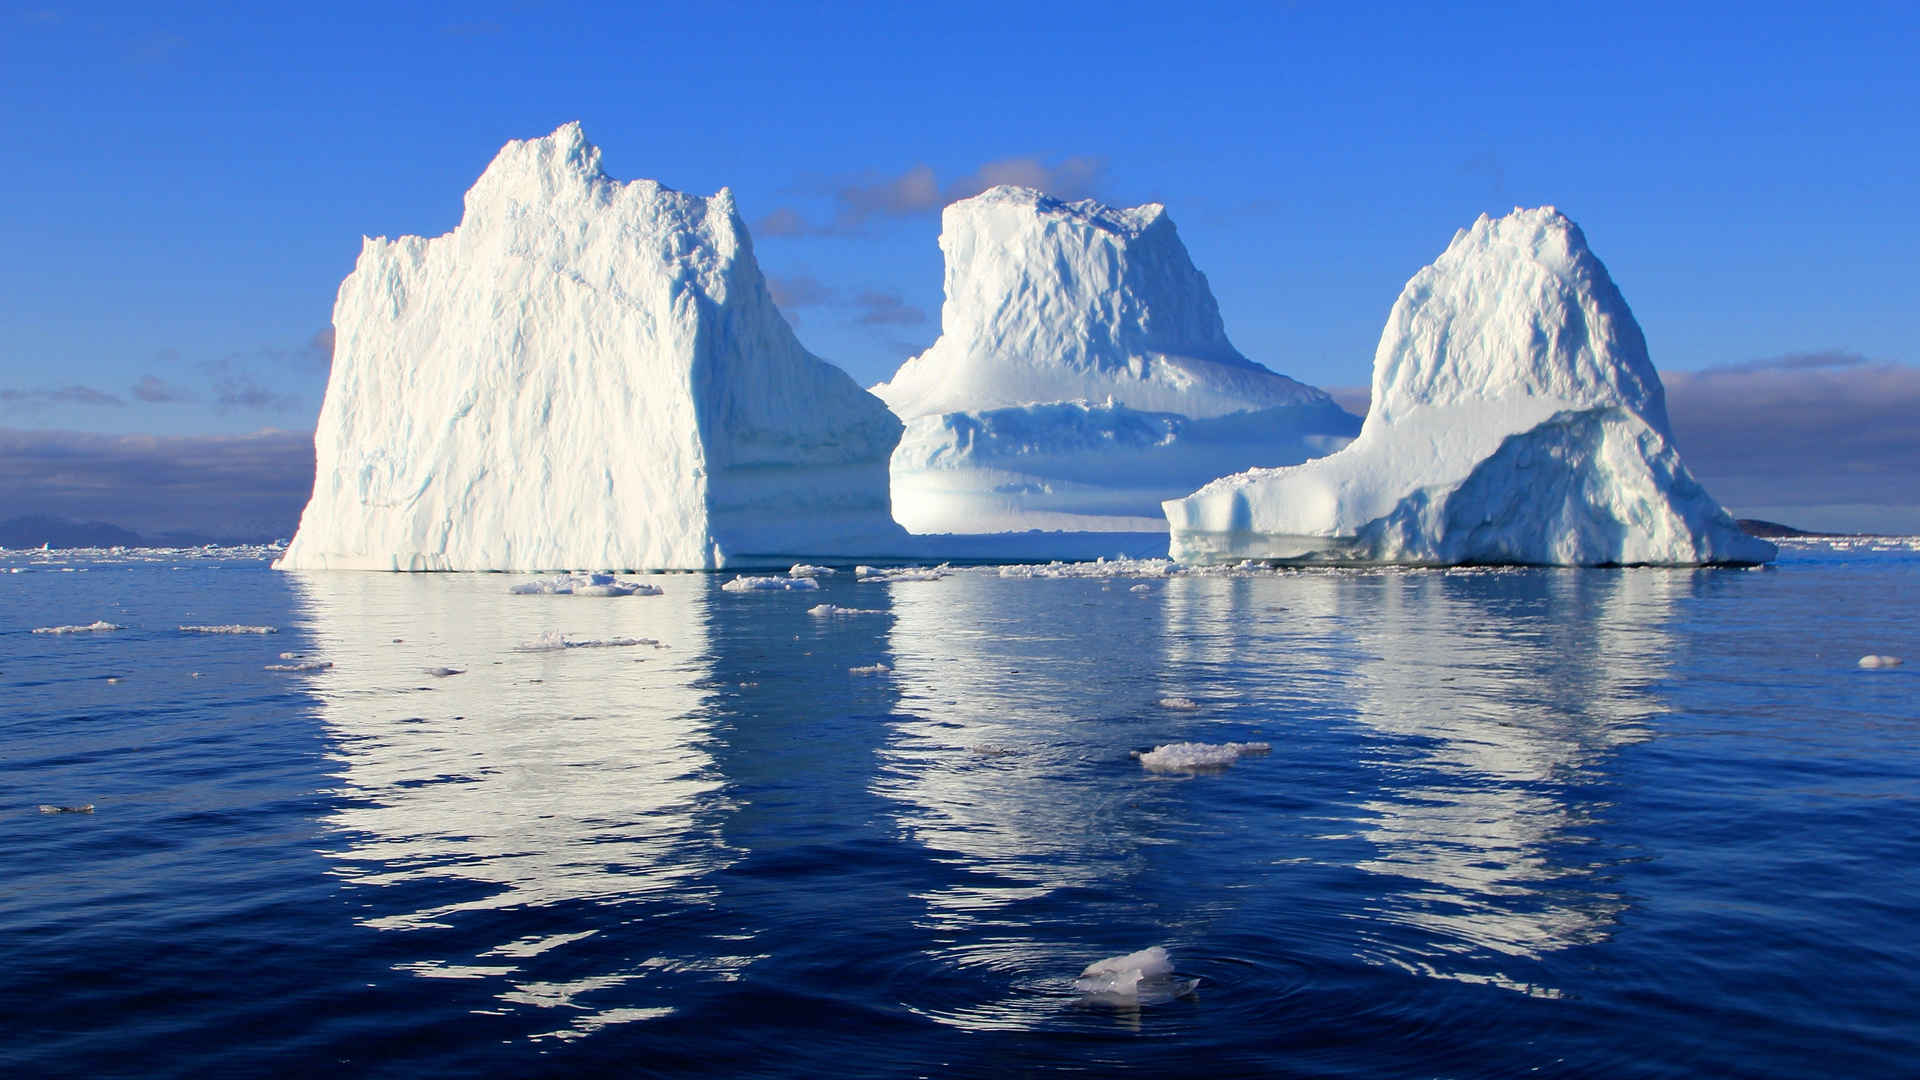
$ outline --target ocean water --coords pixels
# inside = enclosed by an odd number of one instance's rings
[[[847,566],[811,591],[725,591],[732,574],[648,576],[659,596],[525,596],[506,575],[276,574],[256,552],[5,552],[0,567],[0,1070],[10,1076],[497,1075],[984,1076],[1069,1072],[1227,1076],[1911,1076],[1920,1033],[1920,542],[1793,543],[1765,570],[1240,571],[1170,576],[1160,564],[954,570],[931,580],[856,581]],[[1091,999],[1074,981],[1090,963],[1158,945],[1176,975],[1134,1002]],[[1266,743],[1209,770],[1154,772],[1136,755],[1175,743]],[[1864,654],[1905,656],[1906,666],[1862,670]],[[181,631],[222,624],[274,628],[273,634]],[[102,621],[120,629],[32,633]]]

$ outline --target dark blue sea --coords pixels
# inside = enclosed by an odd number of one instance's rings
[[[8,552],[0,556],[0,1076],[1012,1076],[1061,1072],[1212,1077],[1863,1077],[1915,1075],[1920,1056],[1920,541],[1795,542],[1766,570],[1167,571],[1163,563],[988,569],[862,582],[845,566],[809,591],[726,591],[733,574],[647,576],[660,596],[513,595],[514,576],[273,572],[263,551]],[[1170,954],[1179,990],[1115,1004],[1074,985],[1089,963],[1156,946]],[[1175,742],[1269,744],[1220,767],[1154,772],[1135,755]]]

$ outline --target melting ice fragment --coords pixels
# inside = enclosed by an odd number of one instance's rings
[[[585,597],[615,597],[635,595],[662,595],[662,589],[657,586],[622,580],[610,574],[594,574],[564,575],[516,584],[509,588],[509,593],[516,595],[567,595]]]
[[[741,593],[764,591],[807,591],[819,589],[817,581],[809,577],[781,577],[741,575],[725,583],[720,587],[725,591]]]
[[[1576,225],[1551,206],[1478,221],[1409,281],[1392,310],[1375,355],[1370,410],[1358,438],[1339,452],[1304,464],[1240,471],[1165,504],[1174,558],[1185,563],[1226,562],[1245,558],[1426,564],[1505,563],[1565,565],[1757,563],[1773,559],[1775,546],[1746,535],[1682,464],[1672,442],[1662,387],[1633,314]]]
[[[123,626],[101,620],[90,624],[80,625],[68,625],[34,628],[32,634],[53,635],[62,635],[95,632],[109,632],[124,629]]]
[[[831,603],[822,603],[807,610],[809,615],[824,617],[833,616],[844,616],[874,614],[884,614],[884,610],[876,609],[862,609],[842,607]]]
[[[1859,667],[1868,669],[1889,668],[1902,665],[1904,661],[1899,657],[1889,655],[1869,654],[1861,657],[1858,662]]]
[[[1212,744],[1195,742],[1183,742],[1163,745],[1146,752],[1135,752],[1142,765],[1152,772],[1193,772],[1222,770],[1238,761],[1241,757],[1271,752],[1270,743],[1260,742]]]
[[[181,625],[177,628],[182,632],[218,635],[262,635],[278,633],[277,627],[257,625],[225,624],[223,625]]]
[[[1192,993],[1199,980],[1176,977],[1170,955],[1164,947],[1153,946],[1137,952],[1101,960],[1087,966],[1074,982],[1074,988],[1082,994],[1081,1005],[1126,1009],[1168,1002]]]

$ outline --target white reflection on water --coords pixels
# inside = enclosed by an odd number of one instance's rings
[[[567,947],[601,932],[607,906],[646,901],[682,908],[709,903],[715,891],[704,879],[736,858],[719,833],[726,802],[709,748],[704,581],[667,578],[665,596],[610,598],[508,595],[511,579],[494,575],[329,574],[293,575],[293,586],[319,655],[335,665],[309,681],[338,763],[337,808],[328,821],[340,841],[326,853],[352,892],[371,889],[361,924],[388,933],[458,928],[454,937],[421,935],[422,944],[457,939],[457,951],[395,965],[425,977],[499,978],[503,1002],[586,1009],[581,995],[644,977],[644,961],[618,971],[583,970]],[[474,944],[492,911],[549,909],[556,931]],[[605,643],[650,638],[661,644],[527,651],[521,646],[550,634]],[[661,1014],[650,1007],[580,1015],[562,1033]],[[542,925],[517,917],[498,925]]]
[[[1591,867],[1570,859],[1603,806],[1582,801],[1615,750],[1648,737],[1647,720],[1660,709],[1648,687],[1665,674],[1673,644],[1664,627],[1674,598],[1690,579],[1690,572],[1633,570],[1387,575],[1355,583],[1342,597],[1353,641],[1366,656],[1353,668],[1360,721],[1384,737],[1378,766],[1395,781],[1361,803],[1360,833],[1378,852],[1359,868],[1405,883],[1360,917],[1429,930],[1422,947],[1408,946],[1403,935],[1379,933],[1363,957],[1438,978],[1487,983],[1550,996],[1556,991],[1502,971],[1497,957],[1538,959],[1553,951],[1605,940],[1626,900],[1602,886]]]

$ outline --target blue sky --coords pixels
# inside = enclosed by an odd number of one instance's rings
[[[221,8],[28,5],[0,10],[0,429],[189,438],[311,428],[324,386],[330,305],[366,234],[441,233],[457,223],[461,196],[503,142],[581,120],[612,174],[704,193],[731,186],[804,342],[870,384],[939,332],[938,198],[993,178],[1031,178],[1064,193],[1168,204],[1243,353],[1323,387],[1364,386],[1384,316],[1404,281],[1479,213],[1552,202],[1579,221],[1643,324],[1658,367],[1700,402],[1694,435],[1675,409],[1683,452],[1714,488],[1687,441],[1739,460],[1739,433],[1762,421],[1729,404],[1794,395],[1803,375],[1832,399],[1813,427],[1858,434],[1854,405],[1920,400],[1912,331],[1920,240],[1920,18],[1905,6],[1617,5],[1564,13],[1544,5],[1105,5],[1031,7],[751,4],[329,9],[238,17]],[[1868,473],[1914,469],[1917,442],[1884,433],[1873,451],[1896,461],[1831,463],[1858,479],[1830,527],[1857,527],[1875,503],[1898,505],[1920,531],[1920,492],[1875,487]],[[1811,487],[1770,509],[1814,506]]]

